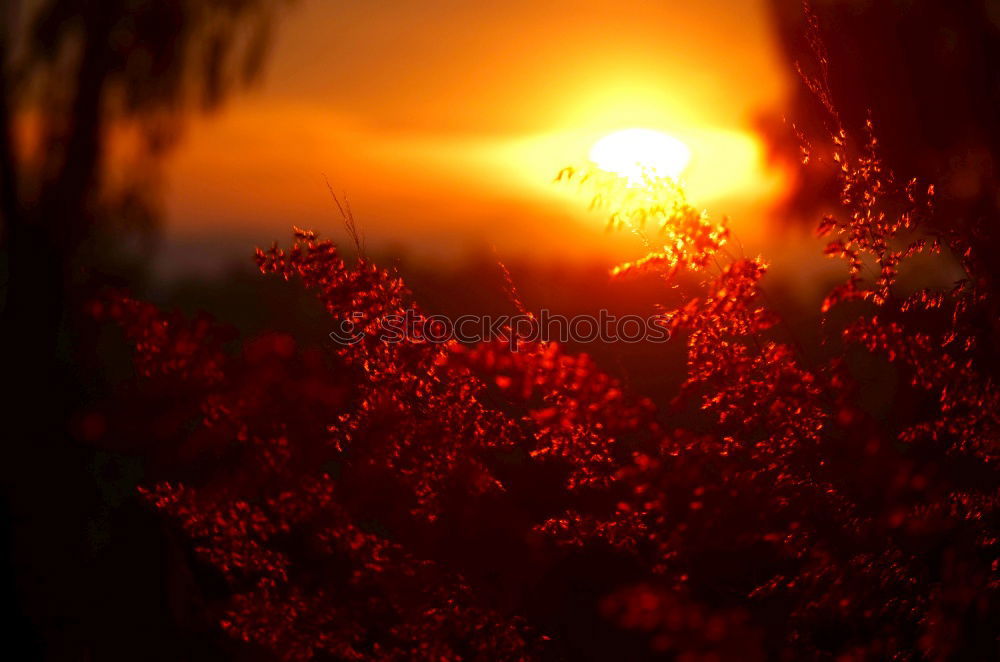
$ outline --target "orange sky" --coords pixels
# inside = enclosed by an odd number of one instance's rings
[[[284,239],[291,224],[317,229],[326,236],[343,237],[323,177],[349,198],[371,246],[395,245],[417,253],[455,255],[494,244],[503,254],[557,250],[568,256],[635,253],[632,237],[605,234],[600,213],[587,212],[585,195],[551,181],[561,166],[583,161],[594,140],[619,128],[644,127],[662,130],[685,141],[694,155],[685,177],[693,202],[714,212],[736,215],[743,237],[753,233],[753,213],[780,189],[780,178],[761,167],[759,143],[750,128],[755,112],[780,107],[789,83],[788,67],[778,58],[763,4],[755,0],[708,0],[675,2],[572,1],[445,1],[396,2],[303,0],[282,17],[262,82],[214,115],[195,120],[167,166],[167,240],[188,242],[231,236],[234,242]]]

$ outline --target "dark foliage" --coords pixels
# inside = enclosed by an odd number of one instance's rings
[[[299,230],[291,247],[257,252],[262,273],[301,284],[323,304],[333,323],[349,318],[364,332],[358,344],[303,349],[287,334],[270,333],[239,344],[207,319],[186,320],[120,295],[95,305],[94,313],[118,322],[135,347],[137,372],[149,394],[171,393],[146,426],[161,458],[141,493],[192,544],[191,570],[204,613],[244,646],[232,651],[249,659],[743,659],[981,659],[995,657],[998,608],[997,468],[1000,403],[991,338],[996,295],[962,232],[942,232],[930,185],[897,180],[882,163],[871,122],[859,141],[843,126],[832,102],[824,53],[816,40],[818,74],[803,77],[828,114],[832,142],[820,150],[837,183],[839,208],[819,224],[830,256],[844,260],[846,276],[821,305],[821,355],[806,354],[764,300],[765,261],[728,254],[726,226],[694,210],[681,198],[616,215],[651,243],[651,256],[613,271],[618,276],[646,270],[694,284],[681,304],[662,311],[663,322],[687,349],[687,378],[664,411],[632,394],[585,356],[570,355],[554,343],[439,344],[416,335],[395,343],[379,338],[385,319],[416,306],[399,276],[364,258],[346,262],[332,243]],[[912,290],[899,272],[918,257],[963,272],[953,287]],[[865,363],[874,361],[897,383],[891,416],[880,415],[864,401]],[[144,400],[128,383],[132,407]],[[804,160],[819,160],[807,144]]]
[[[997,652],[991,624],[997,616],[996,468],[1000,399],[993,376],[980,369],[991,297],[969,261],[954,288],[905,292],[897,271],[916,254],[968,255],[960,237],[928,234],[934,190],[894,178],[880,163],[874,133],[855,143],[833,116],[833,161],[841,190],[841,211],[822,220],[830,255],[844,259],[848,275],[823,303],[824,358],[804,357],[761,298],[764,261],[728,255],[725,228],[680,203],[642,216],[669,228],[662,256],[624,269],[688,271],[701,283],[684,304],[661,313],[677,341],[688,345],[687,379],[667,412],[631,395],[585,356],[569,356],[555,344],[437,344],[417,336],[398,343],[379,339],[382,321],[415,305],[400,278],[362,257],[351,265],[331,243],[299,230],[292,248],[257,252],[262,273],[299,282],[320,300],[333,320],[352,319],[365,332],[359,343],[328,352],[299,348],[287,334],[267,334],[234,348],[227,335],[204,319],[188,321],[120,296],[95,307],[98,314],[118,321],[135,345],[138,372],[160,392],[183,393],[153,421],[168,458],[142,494],[192,541],[206,612],[236,639],[279,659],[616,659],[661,656],[679,659],[944,659],[989,657]],[[918,403],[906,416],[882,419],[862,405],[856,356],[881,355],[900,383],[898,398]],[[820,96],[828,93],[823,77],[806,80]]]

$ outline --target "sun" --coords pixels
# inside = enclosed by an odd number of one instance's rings
[[[630,184],[640,183],[645,176],[677,178],[687,166],[691,158],[691,153],[688,147],[678,139],[656,130],[639,128],[632,128],[614,132],[598,140],[591,149],[589,157],[600,169],[616,174],[628,180]]]

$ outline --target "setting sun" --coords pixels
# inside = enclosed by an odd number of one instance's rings
[[[603,170],[617,174],[633,182],[640,181],[645,173],[655,176],[677,178],[689,163],[691,156],[690,150],[683,142],[661,132],[649,129],[632,128],[619,131],[608,135],[596,142],[590,152],[590,159]]]

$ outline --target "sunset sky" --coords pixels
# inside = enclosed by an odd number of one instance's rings
[[[601,214],[587,211],[587,199],[578,189],[552,183],[559,168],[584,161],[594,141],[615,130],[634,127],[659,129],[688,145],[693,157],[684,175],[692,201],[716,214],[730,214],[743,237],[752,237],[763,207],[781,188],[781,176],[764,168],[752,119],[759,113],[780,108],[791,78],[779,58],[764,4],[755,0],[707,0],[677,2],[565,1],[529,2],[330,2],[304,0],[282,14],[262,81],[213,115],[191,121],[183,143],[166,164],[167,245],[199,246],[221,241],[241,256],[247,243],[285,237],[291,224],[314,228],[331,237],[344,236],[323,179],[348,198],[373,248],[392,247],[419,254],[454,256],[492,245],[506,254],[558,250],[569,257],[634,253],[634,238],[605,234]]]

